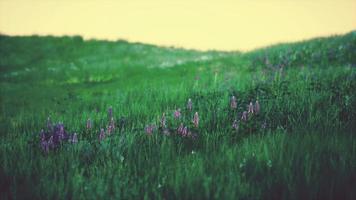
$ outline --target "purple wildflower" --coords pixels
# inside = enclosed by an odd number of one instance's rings
[[[145,131],[148,135],[152,135],[153,132],[155,127],[154,125],[148,125],[145,127]]]
[[[99,141],[102,141],[105,137],[105,131],[102,127],[99,135]]]
[[[41,144],[40,142],[41,147],[44,152],[48,153],[49,149],[49,146],[47,140],[46,142],[46,138],[44,130],[42,129],[40,134],[41,140]]]
[[[48,141],[47,143],[48,147],[52,148],[52,150],[55,146],[55,145],[54,141],[53,136],[51,136]]]
[[[192,101],[189,97],[187,104],[187,109],[190,111],[192,111]]]
[[[183,129],[181,134],[183,135],[181,136],[185,136],[184,137],[188,135],[188,129],[186,125]]]
[[[248,107],[248,113],[249,113],[253,114],[254,112],[254,107],[252,102],[251,101]]]
[[[242,114],[241,120],[243,121],[247,121],[247,117],[248,113],[247,111],[244,111]]]
[[[110,124],[107,128],[107,134],[110,135],[111,135],[112,132],[113,134],[113,128]]]
[[[182,122],[178,128],[177,127],[177,132],[178,134],[182,134],[184,127],[183,123]]]
[[[195,112],[193,119],[193,120],[194,125],[197,129],[199,125],[199,117],[198,112]]]
[[[164,112],[162,115],[162,117],[160,123],[161,124],[161,128],[166,128],[166,117]]]
[[[86,125],[87,130],[90,130],[92,127],[92,123],[90,118],[88,118]]]
[[[63,123],[60,123],[59,126],[59,139],[61,140],[65,139],[65,134],[64,127]]]
[[[44,152],[47,153],[49,152],[49,145],[47,141],[46,140],[42,140],[44,141],[41,141],[41,147]]]
[[[236,109],[237,108],[237,104],[236,97],[234,96],[232,96],[230,100],[230,105],[231,109]]]
[[[74,133],[72,136],[72,138],[70,140],[71,143],[78,143],[77,133]]]
[[[109,123],[109,127],[110,125],[113,132],[115,129],[115,121],[113,117],[112,117]]]
[[[259,100],[256,100],[254,108],[255,113],[258,114],[259,114],[260,110],[260,105],[258,101]]]
[[[177,119],[181,117],[181,110],[179,107],[176,111],[175,109],[174,116],[176,119]]]

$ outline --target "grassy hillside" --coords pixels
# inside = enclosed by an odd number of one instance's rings
[[[81,37],[18,37],[0,36],[0,164],[0,177],[1,199],[217,199],[356,199],[356,173],[356,33],[352,32],[345,35],[314,39],[297,43],[277,45],[245,53],[211,51],[205,52],[125,42],[83,41]],[[62,126],[66,136],[53,143]],[[251,101],[253,113],[244,114]],[[199,117],[199,123],[193,121],[196,111]],[[236,96],[236,108],[231,97]],[[193,108],[187,106],[189,97]],[[181,123],[186,131],[179,129]],[[73,139],[76,132],[78,141]]]

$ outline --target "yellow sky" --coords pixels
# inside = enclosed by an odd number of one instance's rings
[[[120,38],[129,40],[155,44],[207,50],[207,49],[230,50],[247,50],[279,42],[296,41],[313,37],[348,32],[356,28],[356,0],[119,0],[115,1],[101,0],[46,0],[0,0],[0,33],[14,35],[29,35],[33,34],[46,35],[81,35],[85,38],[91,38],[115,40]]]

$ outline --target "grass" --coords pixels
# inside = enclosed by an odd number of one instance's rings
[[[356,142],[355,138],[356,118],[356,33],[352,32],[345,35],[321,38],[290,44],[283,44],[244,53],[238,52],[196,51],[124,42],[84,41],[79,37],[0,37],[0,106],[0,136],[0,177],[1,199],[356,199]],[[40,131],[45,128],[48,116],[55,122],[63,122],[67,131],[78,133],[78,144],[65,143],[47,153],[40,148]],[[241,122],[237,132],[232,126],[234,119],[239,120],[250,102],[260,101],[261,113],[250,116],[247,122]],[[109,121],[107,111],[111,105],[116,124],[115,133],[98,142],[99,130],[106,127]],[[152,135],[145,134],[145,127],[151,123],[158,127],[163,112],[166,113],[170,136],[165,135],[157,128]],[[179,136],[175,130],[182,121],[197,138]],[[199,127],[195,129],[191,121],[194,113],[198,111],[200,119]],[[237,109],[233,110],[228,106],[232,94],[237,97]],[[182,108],[182,119],[175,120],[172,113],[178,108]],[[188,98],[192,99],[193,111],[189,112],[186,108]],[[94,124],[91,130],[86,130],[86,122],[89,117]]]

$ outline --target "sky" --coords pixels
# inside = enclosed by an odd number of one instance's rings
[[[110,40],[125,39],[132,42],[140,42],[166,46],[172,46],[205,50],[240,50],[244,51],[282,42],[292,42],[315,37],[346,33],[356,29],[356,0],[115,0],[32,0],[0,0],[0,33],[8,35],[53,35],[57,36],[68,35],[80,35],[87,39],[101,39]]]

